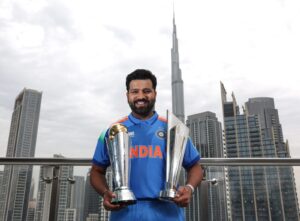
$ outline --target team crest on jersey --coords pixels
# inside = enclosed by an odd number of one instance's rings
[[[164,139],[166,136],[166,132],[164,130],[160,129],[156,132],[157,137],[162,138],[160,139]]]

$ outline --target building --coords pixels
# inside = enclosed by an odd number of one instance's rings
[[[84,193],[85,181],[83,176],[74,176],[74,180],[75,182],[73,185],[71,196],[71,203],[70,208],[71,208],[75,209],[76,213],[76,221],[82,221],[83,219],[84,201]]]
[[[103,205],[103,199],[104,198],[100,197],[101,198],[100,205],[100,220],[103,221],[109,221],[110,213],[110,211],[105,210],[104,206]],[[110,189],[112,190],[113,188],[112,181],[113,183],[112,171],[110,167],[109,168],[106,173],[106,179]]]
[[[102,204],[101,201],[101,197],[94,189],[91,185],[90,182],[90,171],[88,171],[86,179],[85,187],[85,191],[84,210],[84,220],[88,220],[88,216],[90,220],[94,220],[96,214],[99,218],[100,213],[100,209]],[[93,216],[90,216],[92,215],[93,213]],[[91,218],[92,217],[94,218]]]
[[[2,183],[4,172],[2,171],[0,171],[0,191],[1,189]]]
[[[42,93],[31,89],[24,89],[16,98],[14,106],[14,110],[12,116],[9,136],[6,157],[34,157],[36,144],[41,103]],[[0,193],[0,221],[26,221],[32,175],[32,166],[13,166],[9,165],[4,167],[3,180]]]
[[[66,209],[65,212],[65,219],[63,220],[68,221],[76,221],[77,216],[76,213],[76,209]]]
[[[87,218],[86,217],[86,221],[99,221],[99,214],[89,214]]]
[[[36,205],[36,200],[33,199],[29,201],[28,208],[27,217],[26,221],[34,221],[34,217]]]
[[[228,194],[227,203],[229,220],[271,220],[286,220],[294,221],[299,220],[299,210],[296,192],[294,176],[292,167],[243,167],[229,167],[227,170],[227,182]],[[278,111],[275,107],[273,98],[252,98],[246,103],[241,114],[234,95],[232,93],[232,101],[227,101],[226,92],[223,84],[221,82],[221,89],[223,113],[224,119],[225,152],[225,156],[229,158],[241,158],[245,157],[250,158],[258,158],[262,157],[273,158],[275,157],[286,158],[290,157],[288,145],[283,140],[283,136],[281,126],[279,120]]]
[[[174,115],[184,123],[185,123],[184,102],[184,87],[182,78],[181,74],[181,70],[179,66],[179,59],[178,42],[176,28],[175,19],[175,15],[173,18],[173,30],[172,41],[171,58],[171,62],[172,82],[172,111]]]
[[[190,204],[186,211],[186,221],[207,220],[212,221],[217,220],[222,221],[227,220],[226,207],[223,205],[226,205],[225,184],[225,175],[223,167],[218,167],[210,166],[205,169],[205,179],[208,180],[217,179],[217,186],[208,181],[207,185],[201,185],[206,187],[205,189],[201,188],[196,188]],[[190,136],[194,144],[202,157],[207,158],[219,158],[224,156],[223,150],[222,131],[221,123],[218,120],[215,113],[207,111],[205,112],[188,116],[187,123],[190,130]],[[207,194],[200,192],[204,190]],[[204,200],[204,195],[208,197]]]
[[[41,166],[39,178],[39,184],[37,198],[37,203],[34,221],[39,221],[51,220],[56,221],[64,221],[66,218],[66,210],[70,213],[75,214],[70,210],[69,212],[71,201],[71,193],[74,186],[73,171],[73,166],[61,166],[56,168],[56,169],[60,171],[56,173],[59,174],[58,178],[53,179],[54,167],[50,166]],[[50,208],[51,204],[51,200],[55,199],[55,208]],[[63,158],[63,156],[55,154],[54,157],[57,158]]]

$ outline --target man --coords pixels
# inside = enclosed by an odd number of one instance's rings
[[[150,71],[142,69],[138,69],[127,76],[126,80],[127,96],[128,103],[132,111],[130,115],[118,122],[126,126],[130,134],[132,145],[130,149],[131,170],[130,177],[130,188],[137,199],[137,204],[127,206],[111,203],[112,198],[116,196],[108,187],[105,176],[106,170],[110,163],[104,136],[108,137],[107,133],[101,135],[98,142],[93,159],[93,164],[90,177],[91,183],[95,189],[103,198],[103,204],[106,210],[112,211],[111,216],[111,221],[173,221],[184,220],[184,213],[182,207],[186,207],[191,199],[194,189],[202,181],[202,169],[198,162],[200,158],[197,151],[189,139],[187,143],[186,149],[182,163],[187,172],[187,184],[178,188],[176,195],[173,201],[169,202],[158,200],[159,192],[164,189],[165,179],[166,149],[166,141],[165,137],[167,128],[166,120],[158,116],[154,109],[157,94],[156,89],[156,78]]]

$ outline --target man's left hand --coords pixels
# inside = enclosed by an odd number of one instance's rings
[[[178,206],[183,207],[187,207],[189,203],[192,196],[192,192],[191,188],[190,188],[187,186],[180,186],[177,191],[176,194],[175,198],[173,200]]]

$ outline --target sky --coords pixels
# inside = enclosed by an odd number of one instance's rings
[[[206,1],[192,0],[188,1],[178,0],[174,2],[170,0],[130,0],[124,1],[112,0],[108,1],[94,0],[87,1],[73,0],[0,0],[0,156],[5,157],[10,123],[15,98],[25,87],[37,90],[43,93],[35,157],[51,157],[55,154],[59,153],[67,157],[78,157],[91,158],[100,133],[113,122],[130,113],[126,99],[125,81],[126,75],[138,68],[150,69],[158,78],[158,94],[156,108],[160,115],[165,115],[167,109],[171,109],[171,55],[173,7],[175,12],[179,45],[180,63],[184,85],[186,116],[206,111],[215,112],[222,123],[222,112],[220,90],[220,81],[223,82],[229,96],[233,90],[240,107],[251,97],[274,97],[283,130],[284,138],[289,140],[292,157],[300,157],[300,90],[299,85],[300,61],[300,2],[296,0],[225,0]]]

